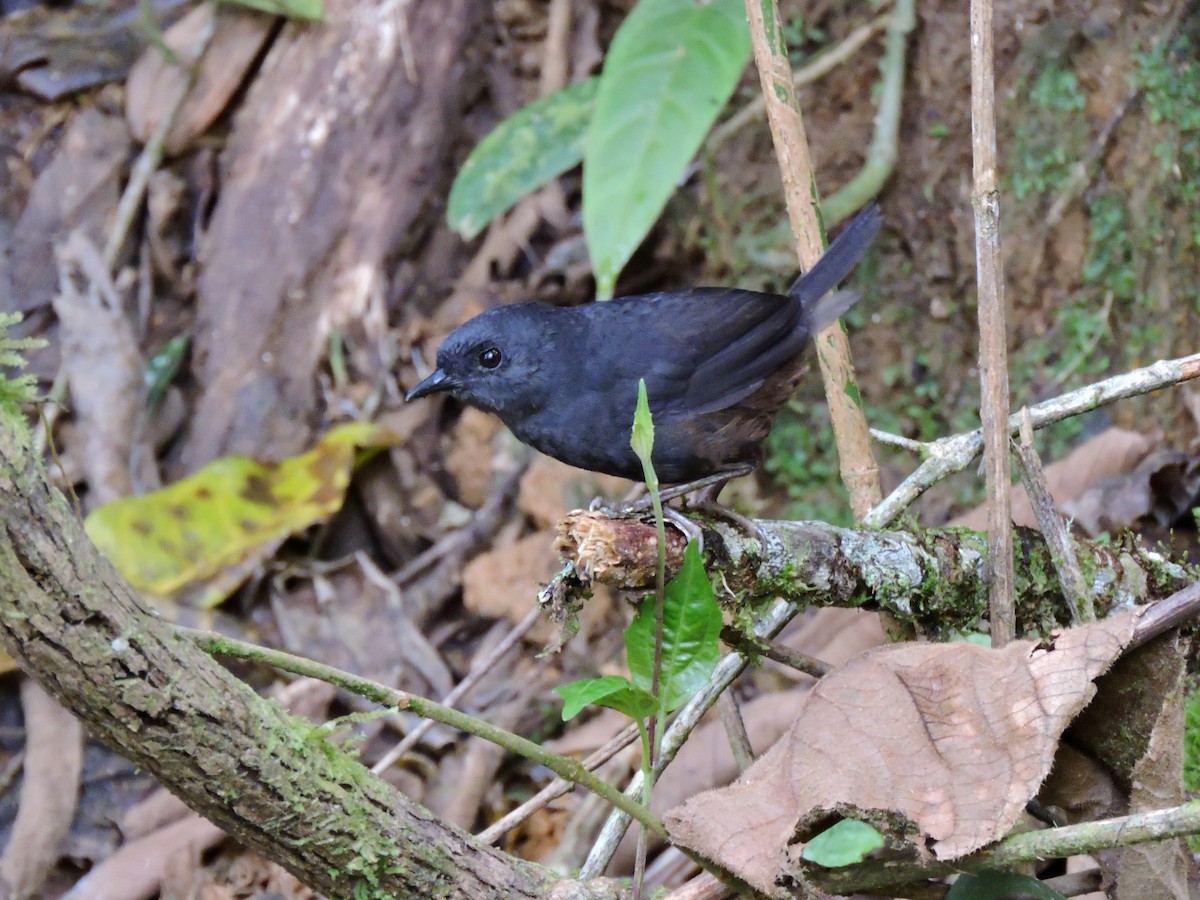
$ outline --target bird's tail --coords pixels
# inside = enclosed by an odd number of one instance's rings
[[[854,305],[861,298],[857,291],[850,290],[842,290],[824,296],[814,303],[806,305],[803,312],[804,322],[809,334],[816,335],[832,324]]]
[[[819,331],[837,318],[857,300],[857,296],[850,292],[840,292],[829,297],[825,296],[855,267],[874,240],[882,224],[882,216],[877,204],[872,203],[863,209],[833,242],[812,268],[797,279],[789,289],[788,296],[800,301],[813,333]]]

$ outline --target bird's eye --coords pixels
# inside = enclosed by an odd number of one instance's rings
[[[502,360],[502,355],[500,350],[494,346],[480,352],[479,363],[482,368],[489,369],[494,369],[498,367]]]

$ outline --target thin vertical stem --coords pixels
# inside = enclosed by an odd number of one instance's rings
[[[785,194],[785,199],[799,259],[805,270],[811,268],[823,253],[824,243],[817,204],[816,188],[801,110],[797,100],[776,0],[746,0],[751,39]],[[841,472],[855,516],[860,519],[881,499],[878,467],[870,447],[868,429],[862,407],[845,330],[838,321],[815,337],[819,361],[840,458]]]
[[[981,411],[988,506],[989,550],[988,554],[989,602],[992,642],[995,647],[1003,646],[1015,638],[1014,579],[1008,441],[1009,399],[1002,259],[1000,253],[1000,214],[996,156],[993,19],[993,0],[971,0],[970,15],[972,109],[973,201],[975,215],[980,341]]]

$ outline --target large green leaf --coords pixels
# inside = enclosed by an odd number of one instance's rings
[[[450,226],[468,240],[474,237],[493,219],[508,209],[525,195],[578,164],[582,160],[587,129],[593,114],[598,78],[589,79],[548,95],[522,108],[499,124],[471,153],[455,180],[448,201],[447,219]]]
[[[702,141],[731,94],[750,56],[750,47],[743,0],[641,0],[616,32],[604,63],[585,153],[583,188],[584,229],[601,299],[611,297],[619,272],[652,227]]]
[[[722,616],[700,556],[697,541],[689,541],[682,568],[665,587],[662,660],[659,711],[666,713],[678,708],[707,682],[720,657],[719,639]],[[633,685],[647,692],[651,690],[655,644],[655,605],[652,598],[646,598],[625,634],[627,659]]]

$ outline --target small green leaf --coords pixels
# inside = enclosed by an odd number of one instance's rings
[[[639,378],[638,395],[631,440],[631,446],[635,453],[644,465],[650,460],[654,443],[654,426],[648,402],[645,380]]]
[[[713,0],[704,4],[689,0],[640,0],[615,34],[604,64],[587,139],[583,177],[584,229],[601,299],[611,297],[619,272],[652,227],[699,146],[731,94],[749,58],[750,47],[743,0]]]
[[[144,373],[144,379],[147,389],[146,407],[151,413],[156,412],[166,394],[167,390],[177,374],[184,360],[190,339],[181,335],[172,339],[157,353],[146,362]]]
[[[1024,875],[989,870],[975,874],[964,874],[957,879],[947,894],[947,900],[1013,900],[1020,897],[1030,897],[1039,900],[1065,900],[1064,895],[1035,878]]]
[[[843,819],[811,839],[801,852],[804,859],[822,866],[831,868],[858,864],[870,853],[884,845],[884,840],[878,831],[869,824],[852,819]]]
[[[235,5],[239,5],[269,13],[295,19],[311,21],[324,21],[324,7],[323,0],[223,0]]]
[[[650,694],[635,687],[623,676],[605,676],[600,678],[584,679],[554,688],[556,692],[565,699],[562,719],[567,722],[588,705],[594,704],[614,709],[639,720],[644,719],[654,711],[654,699]]]
[[[722,615],[701,559],[697,541],[689,541],[682,568],[666,586],[664,600],[662,664],[659,711],[665,713],[675,710],[706,684],[720,657],[719,636],[722,623]],[[633,685],[649,693],[652,683],[655,642],[655,616],[653,599],[646,599],[625,634],[628,664]]]
[[[578,164],[582,160],[587,131],[594,109],[598,78],[594,77],[541,98],[519,110],[499,124],[472,152],[456,177],[449,196],[447,218],[449,225],[467,240],[473,238],[493,219],[507,210],[524,196]]]

